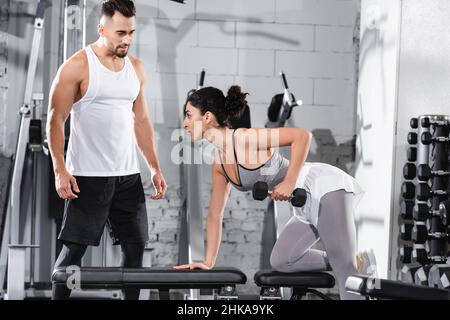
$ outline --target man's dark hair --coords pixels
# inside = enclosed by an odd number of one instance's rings
[[[101,14],[103,15],[111,18],[113,16],[116,11],[120,12],[122,15],[128,18],[133,17],[136,15],[136,10],[133,1],[129,0],[106,0],[102,2]]]

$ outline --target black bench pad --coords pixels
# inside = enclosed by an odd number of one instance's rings
[[[335,279],[331,274],[324,272],[296,272],[290,273],[280,272],[273,270],[267,269],[269,270],[261,270],[256,273],[254,277],[254,282],[259,286],[287,287],[302,288],[330,288],[334,287],[335,283]]]
[[[245,284],[247,279],[244,273],[237,268],[225,267],[216,268],[209,270],[177,270],[171,267],[133,268],[111,267],[82,267],[80,270],[80,286],[83,288],[106,288],[135,287],[151,289],[181,289],[220,288],[227,285]],[[66,273],[66,268],[60,268],[55,270],[52,276],[52,280],[53,284],[65,284],[72,273]]]

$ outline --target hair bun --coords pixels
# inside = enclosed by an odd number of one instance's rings
[[[247,106],[246,95],[247,97],[248,93],[244,93],[241,91],[241,87],[237,85],[234,85],[229,88],[225,102],[225,108],[228,115],[229,119],[238,119],[241,117]]]

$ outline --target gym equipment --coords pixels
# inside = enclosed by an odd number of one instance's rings
[[[411,236],[413,228],[413,224],[411,223],[405,223],[400,226],[400,238],[405,241],[411,241]]]
[[[414,198],[415,194],[415,189],[416,191],[414,184],[411,182],[403,182],[401,187],[402,197],[405,199],[410,200]]]
[[[400,261],[402,264],[408,264],[412,262],[412,255],[413,247],[409,246],[402,246],[404,247],[400,247],[399,251]]]
[[[22,299],[25,295],[25,287],[27,266],[26,259],[27,249],[30,249],[30,284],[34,286],[35,258],[34,260],[35,250],[40,247],[36,243],[36,236],[37,204],[36,200],[37,186],[38,154],[42,149],[41,121],[37,117],[36,112],[43,100],[43,93],[32,93],[36,73],[42,32],[44,25],[44,14],[47,6],[46,1],[40,0],[37,5],[36,14],[34,18],[34,29],[28,65],[23,104],[19,111],[20,119],[19,132],[13,162],[13,170],[2,240],[0,255],[0,292],[3,292],[6,270],[7,274],[8,290],[5,294],[5,299]],[[32,184],[31,189],[31,214],[29,230],[30,235],[27,241],[21,236],[21,226],[23,234],[24,228],[20,220],[21,212],[29,208],[21,207],[22,196],[22,179],[31,157]]]
[[[262,201],[263,200],[268,196],[272,194],[272,192],[268,190],[268,184],[263,181],[259,181],[254,184],[252,191],[253,198],[256,200]],[[300,188],[296,188],[296,190],[295,188],[292,195],[291,195],[289,200],[293,206],[297,207],[301,207],[305,204],[307,199],[307,195],[306,190]]]
[[[417,285],[428,285],[428,272],[436,263],[436,267],[446,262],[448,253],[447,207],[443,202],[448,201],[449,189],[449,143],[450,117],[443,115],[426,115],[410,119],[410,127],[418,131],[409,133],[407,138],[408,144],[417,146],[410,146],[407,151],[407,162],[403,168],[403,176],[405,180],[414,180],[417,176],[417,181],[406,181],[402,183],[401,190],[404,200],[401,205],[400,215],[405,221],[401,222],[399,230],[402,241],[413,242],[412,247],[410,243],[403,243],[399,253],[400,262],[404,265],[399,274],[399,279],[408,283],[413,282]],[[414,218],[414,225],[409,221]]]
[[[448,248],[448,233],[447,226],[442,223],[442,219],[439,215],[435,215],[426,221],[429,225],[428,238],[429,238],[430,248],[429,257],[432,263],[442,264],[446,262],[447,258]]]
[[[415,178],[416,176],[416,167],[414,164],[410,163],[406,163],[403,168],[403,177],[408,180],[411,180]]]
[[[304,103],[300,100],[296,100],[295,97],[289,90],[285,74],[282,72],[280,72],[280,76],[282,80],[282,84],[284,89],[284,93],[275,95],[272,99],[270,105],[268,109],[268,117],[269,121],[267,122],[266,127],[270,128],[279,127],[283,127],[286,121],[290,118],[293,107],[300,106]]]
[[[405,264],[402,268],[400,272],[400,279],[402,282],[414,284],[414,280],[415,274],[417,271],[421,266],[417,264],[413,264],[409,263],[411,264]]]
[[[425,202],[418,202],[414,207],[413,213],[413,217],[415,221],[425,221],[433,215],[436,214],[436,211],[430,210],[428,204]]]
[[[196,163],[195,159],[201,159],[201,147],[192,140],[186,142],[183,147],[183,165],[181,168],[181,176],[183,177],[182,192],[185,198],[182,207],[180,231],[180,235],[178,260],[178,264],[185,264],[204,261],[204,244],[203,221],[202,190],[201,186],[202,176],[202,169],[201,164]],[[187,98],[194,92],[204,86],[206,72],[203,68],[199,75],[199,81],[196,89],[192,89],[187,93]],[[201,293],[197,290],[190,290],[190,299],[198,298]],[[191,150],[185,150],[186,146]]]
[[[425,201],[429,199],[430,197],[435,196],[448,196],[449,192],[448,191],[440,190],[431,190],[431,187],[426,183],[419,183],[416,188],[417,198],[418,200]]]
[[[415,243],[424,244],[428,238],[428,229],[424,222],[416,222],[412,228],[411,233],[411,238]]]
[[[418,179],[422,181],[426,181],[433,177],[441,177],[450,176],[450,172],[449,171],[439,170],[432,170],[428,165],[424,164],[421,164],[417,169],[417,175]]]
[[[257,286],[261,287],[260,296],[260,300],[270,300],[281,299],[280,290],[281,287],[287,287],[292,288],[292,294],[289,300],[300,300],[308,293],[313,294],[325,300],[333,300],[329,297],[315,289],[321,288],[333,288],[335,284],[335,280],[333,276],[326,272],[302,272],[284,273],[271,270],[259,270],[254,276],[254,281]]]
[[[450,206],[450,200],[443,201],[445,202],[440,203],[439,210],[438,212],[444,226],[449,226],[450,222],[449,218]]]
[[[417,148],[415,147],[409,147],[407,151],[407,160],[411,162],[415,162],[417,159]]]
[[[414,284],[419,285],[428,286],[428,278],[429,270],[430,270],[432,266],[431,264],[427,264],[418,268],[414,276]]]
[[[446,143],[450,142],[450,138],[446,137],[440,137],[442,136],[437,137],[433,137],[430,132],[424,132],[421,136],[421,142],[426,145],[428,145],[432,143]]]
[[[434,264],[430,269],[428,275],[428,284],[430,287],[448,289],[446,288],[450,288],[450,265],[446,264]]]
[[[414,202],[409,200],[403,200],[401,204],[400,215],[403,219],[407,220],[412,219],[413,216]]]
[[[407,136],[407,140],[410,145],[416,145],[417,143],[417,133],[413,132],[409,132]]]
[[[426,116],[422,118],[421,119],[421,126],[424,128],[428,128],[431,126],[440,127],[444,127],[449,125],[449,124],[447,120],[442,118],[443,117],[430,116]]]
[[[187,99],[196,91],[204,87],[204,83],[206,72],[204,69],[202,69],[199,76],[199,81],[196,89],[190,89],[187,95]]]
[[[158,289],[160,300],[170,300],[170,289],[213,289],[217,290],[214,294],[215,299],[238,299],[234,288],[238,284],[245,284],[247,280],[245,274],[237,268],[216,268],[209,270],[203,270],[199,269],[191,270],[176,270],[171,267],[149,268],[133,268],[111,267],[106,268],[92,267],[83,267],[79,269],[79,274],[66,272],[66,268],[59,268],[54,271],[52,278],[52,284],[53,288],[60,286],[65,287],[69,284],[75,285],[79,285],[79,289],[116,289],[127,288]]]
[[[345,285],[347,292],[372,298],[383,299],[410,300],[450,300],[450,291],[442,289],[430,288],[430,287],[404,283],[397,281],[374,278],[363,275],[353,275],[348,278]]]
[[[422,265],[426,264],[430,261],[428,257],[429,248],[427,243],[422,244],[417,244],[416,242],[413,246],[411,257],[411,262],[414,263],[418,263]]]

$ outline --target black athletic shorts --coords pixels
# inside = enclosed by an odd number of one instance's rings
[[[60,233],[58,239],[64,241],[88,245],[98,246],[106,224],[114,244],[125,243],[145,243],[148,239],[148,222],[143,188],[140,174],[111,177],[95,177],[75,176],[80,192],[77,199],[65,200],[64,216]]]

